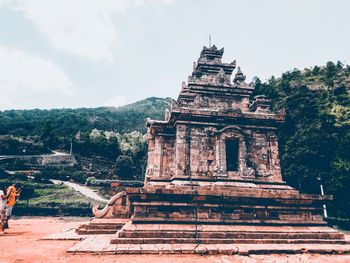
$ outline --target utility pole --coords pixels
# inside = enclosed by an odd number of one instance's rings
[[[71,138],[70,149],[70,155],[72,155],[73,151],[73,145],[72,140]]]
[[[321,179],[321,177],[317,177],[318,182],[319,180],[320,188],[320,192],[322,197],[324,196],[324,192],[323,185]],[[323,213],[325,218],[329,217],[328,216],[326,206],[327,205],[323,204]]]

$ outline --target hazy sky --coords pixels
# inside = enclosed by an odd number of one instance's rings
[[[212,42],[220,48],[225,46],[224,61],[229,63],[236,58],[249,82],[255,75],[264,80],[273,75],[278,76],[284,71],[316,65],[324,65],[328,60],[350,63],[350,1],[324,0],[263,0],[238,0],[59,0],[0,0],[0,110],[7,109],[51,108],[74,107],[118,106],[151,96],[176,98],[181,86],[181,82],[191,73],[193,61],[197,60],[203,45],[208,45],[208,34],[212,34]]]

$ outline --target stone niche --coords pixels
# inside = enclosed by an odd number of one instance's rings
[[[252,167],[251,158],[251,154],[247,154],[251,149],[248,150],[248,148],[251,143],[251,131],[244,131],[238,127],[234,126],[226,126],[226,127],[216,132],[216,167],[214,175],[217,176],[227,176],[232,178],[255,177],[255,171]]]

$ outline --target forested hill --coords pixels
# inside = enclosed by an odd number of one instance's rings
[[[325,66],[287,72],[277,79],[273,77],[263,84],[258,78],[255,83],[255,95],[264,94],[272,99],[275,110],[286,108],[286,123],[279,132],[280,152],[284,178],[291,184],[307,192],[319,193],[319,185],[316,178],[322,179],[326,193],[333,195],[335,200],[332,205],[333,215],[350,218],[350,119],[350,66],[345,66],[339,62],[335,64],[329,61]]]
[[[11,110],[0,112],[0,135],[28,136],[41,136],[45,129],[52,129],[54,136],[63,137],[73,137],[79,130],[83,132],[89,132],[95,128],[99,130],[112,131],[123,133],[134,131],[146,132],[146,127],[145,122],[148,117],[154,119],[164,119],[165,109],[169,107],[171,98],[161,98],[151,97],[128,105],[116,108],[110,107],[67,109],[61,109],[41,110],[37,109],[31,110]]]

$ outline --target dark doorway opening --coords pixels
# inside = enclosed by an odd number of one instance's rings
[[[238,139],[228,139],[230,140],[226,140],[226,161],[227,171],[238,171],[239,149],[239,143]]]

